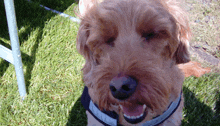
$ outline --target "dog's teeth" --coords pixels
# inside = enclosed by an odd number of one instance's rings
[[[136,117],[135,116],[131,116],[131,119],[135,119]]]
[[[144,114],[140,114],[142,115],[137,116],[137,118],[143,117],[141,116]]]
[[[143,113],[139,114],[141,115],[135,116],[129,116],[125,114],[124,113],[124,117],[131,119],[137,119],[143,116],[144,114],[145,108],[146,110],[146,105],[144,103],[143,108]],[[123,111],[123,106],[119,104],[120,107]]]
[[[146,108],[146,104],[143,105],[143,110],[147,109]]]
[[[140,116],[141,118],[143,116],[143,112]]]
[[[125,117],[131,119],[135,119],[139,118],[143,116],[143,112],[141,115],[137,116],[129,116],[125,114],[124,115]]]
[[[131,117],[125,114],[124,115],[125,117],[130,118],[131,118]]]
[[[119,104],[120,107],[123,111],[123,106]]]

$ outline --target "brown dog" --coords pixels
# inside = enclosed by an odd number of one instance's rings
[[[210,72],[211,70],[211,68],[207,68],[209,67],[205,68],[201,67],[201,64],[197,62],[193,61],[191,61],[189,62],[184,64],[180,64],[178,65],[179,69],[180,69],[184,72],[185,76],[186,77],[193,76],[191,75],[198,77],[202,76],[202,75]]]
[[[183,11],[176,5],[175,1],[165,0],[105,0],[98,4],[94,4],[85,14],[82,19],[79,29],[77,40],[77,49],[84,57],[86,61],[83,71],[83,79],[86,86],[81,100],[84,106],[87,110],[88,125],[123,125],[127,126],[132,125],[160,125],[173,126],[181,124],[183,103],[182,85],[184,80],[184,75],[176,65],[190,61],[187,48],[190,35],[188,23]]]

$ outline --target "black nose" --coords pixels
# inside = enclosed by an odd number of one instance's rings
[[[137,86],[137,82],[134,78],[127,76],[123,76],[121,77],[116,77],[111,80],[110,84],[110,88],[112,95],[116,98],[120,100],[124,100],[128,98],[134,93]]]

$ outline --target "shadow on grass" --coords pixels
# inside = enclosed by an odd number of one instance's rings
[[[220,120],[220,91],[217,91],[217,95],[216,96],[217,100],[215,106],[215,112],[216,110],[215,117],[216,121],[217,120]],[[219,125],[220,125],[220,121],[219,121]]]
[[[9,62],[8,62],[4,60],[1,62],[0,63],[0,67],[1,65],[0,69],[1,73],[0,71],[0,77],[2,77],[9,66]]]
[[[220,106],[219,101],[219,97],[218,100],[218,105],[216,105],[216,110],[214,111],[208,106],[201,102],[196,98],[194,93],[191,92],[188,88],[184,87],[183,86],[184,98],[184,110],[185,116],[182,122],[182,126],[219,126],[220,122],[219,109]]]
[[[0,67],[1,65],[0,69],[1,73],[0,71],[0,76],[3,76],[9,66],[10,63],[4,60],[1,62],[0,63]],[[22,61],[27,60],[25,59],[30,59],[30,56],[26,54],[21,52],[22,57]],[[11,49],[11,46],[9,44],[5,43],[4,42],[0,40],[0,44],[9,49]],[[26,63],[28,62],[23,62],[25,66],[26,65],[28,65]]]
[[[76,102],[73,107],[70,113],[67,124],[65,125],[68,126],[86,126],[87,124],[87,120],[86,111],[81,103],[81,96]]]
[[[31,3],[26,0],[20,0],[18,1],[14,1],[17,24],[18,30],[20,30],[19,33],[19,38],[20,46],[22,47],[25,42],[25,41],[29,39],[29,36],[32,31],[37,29],[35,41],[33,41],[33,42],[30,55],[25,54],[21,52],[22,56],[22,60],[23,64],[27,66],[26,72],[25,70],[24,72],[25,80],[27,91],[28,93],[28,88],[30,84],[31,75],[34,65],[36,58],[36,53],[38,49],[40,43],[42,39],[42,35],[44,27],[47,21],[49,20],[56,15],[57,14],[55,14],[40,7],[39,4],[41,4],[60,11],[62,12],[68,8],[71,4],[72,4],[77,1],[71,0],[32,0],[35,2]],[[0,37],[9,40],[9,36],[6,17],[4,3],[3,1],[0,1],[0,18],[1,16],[0,25]],[[1,67],[0,70],[0,76],[4,75],[5,72],[9,66],[9,64],[7,61],[4,61],[0,62]],[[6,45],[6,47],[11,48],[10,45],[3,42],[1,42],[2,45]]]
[[[0,70],[0,77],[2,77],[9,66],[9,62],[8,62],[4,60],[1,62],[0,63],[0,67],[1,65]],[[4,42],[0,40],[0,44],[8,48],[10,48],[10,45],[5,43]]]

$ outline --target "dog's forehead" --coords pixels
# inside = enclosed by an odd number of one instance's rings
[[[95,6],[94,7],[94,8],[85,16],[93,19],[90,19],[96,22],[90,22],[91,27],[93,27],[95,31],[99,31],[103,33],[108,32],[108,35],[111,31],[115,33],[116,32],[121,32],[117,30],[123,30],[122,32],[124,33],[129,32],[135,29],[138,33],[142,34],[142,32],[151,31],[155,31],[166,30],[172,34],[176,32],[175,20],[169,12],[164,5],[157,0],[125,0],[114,1],[116,0],[107,0]]]

